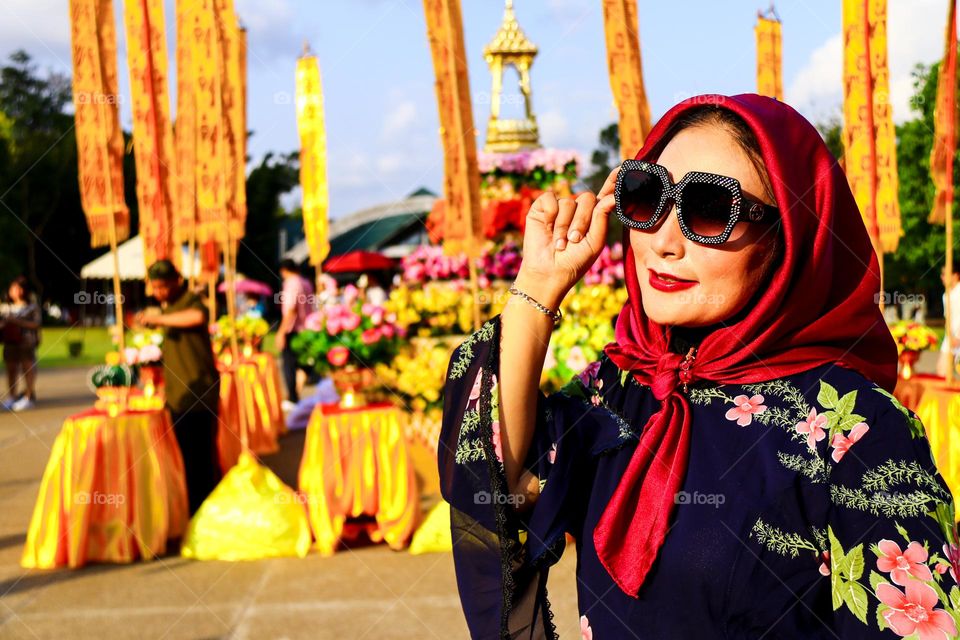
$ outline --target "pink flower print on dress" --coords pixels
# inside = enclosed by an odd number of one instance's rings
[[[751,397],[744,395],[738,395],[733,400],[735,406],[727,411],[725,415],[726,419],[732,421],[736,421],[739,426],[743,427],[751,424],[753,415],[763,413],[768,408],[763,404],[764,400],[763,395],[755,395]]]
[[[884,539],[877,544],[880,550],[884,555],[877,559],[877,567],[881,571],[890,573],[891,580],[895,583],[902,586],[908,584],[910,575],[927,582],[933,578],[929,567],[925,564],[928,558],[928,552],[921,544],[915,541],[910,542],[907,548],[902,553],[898,544],[892,540]]]
[[[905,586],[905,593],[887,583],[878,584],[876,591],[877,598],[890,608],[881,614],[895,633],[902,637],[917,634],[920,640],[948,640],[957,634],[956,623],[947,611],[933,608],[939,603],[939,598],[933,588],[916,580],[910,580]]]
[[[482,379],[483,370],[481,366],[478,371],[469,396],[470,401],[478,399],[480,394]]]
[[[807,435],[807,443],[809,448],[815,449],[815,442],[821,441],[826,437],[826,433],[823,428],[827,423],[827,419],[825,415],[818,415],[815,408],[811,408],[810,412],[806,420],[798,423],[795,428],[797,432],[802,434]]]
[[[503,463],[503,457],[501,436],[500,425],[499,421],[494,421],[491,426],[492,428],[492,442],[494,446],[496,456],[499,462]]]
[[[592,629],[589,623],[587,616],[581,615],[580,622],[581,640],[593,640],[593,634]]]
[[[853,444],[857,442],[869,431],[869,427],[866,423],[860,422],[853,427],[846,437],[841,433],[837,433],[834,437],[831,443],[834,448],[832,458],[835,462],[839,462]]]
[[[548,453],[548,459],[551,464],[555,463],[557,452],[557,443],[552,443],[550,451]]]

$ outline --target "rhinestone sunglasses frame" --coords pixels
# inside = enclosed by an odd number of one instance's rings
[[[635,229],[646,230],[656,226],[664,212],[668,211],[667,202],[671,200],[675,203],[678,223],[684,236],[690,240],[701,244],[718,245],[727,242],[742,212],[746,213],[743,221],[758,223],[779,219],[779,208],[755,201],[744,196],[738,180],[729,176],[697,171],[688,172],[682,179],[675,183],[671,181],[667,169],[661,165],[637,160],[624,160],[618,173],[615,188],[616,211],[619,218],[624,225]],[[703,236],[694,232],[688,226],[682,211],[683,189],[690,183],[710,184],[727,189],[732,196],[729,218],[723,232],[715,236]],[[625,175],[631,171],[641,171],[658,177],[663,185],[659,202],[651,218],[645,222],[638,222],[625,215],[622,205],[622,187]]]

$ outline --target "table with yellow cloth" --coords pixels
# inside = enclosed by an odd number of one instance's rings
[[[952,491],[956,504],[960,495],[960,384],[948,385],[943,378],[924,375],[916,375],[907,380],[899,380],[894,394],[905,407],[914,411],[923,423],[938,469]]]
[[[127,563],[139,559],[150,559],[165,552],[168,538],[180,537],[185,530],[189,516],[184,468],[169,412],[161,407],[144,410],[126,409],[112,414],[96,408],[68,417],[55,441],[45,470],[29,527],[21,564],[25,568],[79,567],[91,562]]]
[[[302,460],[299,471],[299,487],[307,504],[308,516],[316,542],[314,547],[323,555],[333,555],[347,519],[367,515],[376,519],[369,535],[374,542],[384,541],[395,550],[402,549],[408,542],[418,522],[420,509],[414,469],[408,452],[400,410],[388,402],[350,409],[343,409],[336,405],[317,405],[308,423]]]
[[[221,376],[218,443],[220,465],[224,473],[235,465],[242,449],[240,411],[244,413],[249,447],[255,454],[266,455],[278,452],[278,439],[286,430],[281,404],[282,399],[278,368],[273,354],[261,352],[242,356],[236,366],[222,358],[217,361]]]

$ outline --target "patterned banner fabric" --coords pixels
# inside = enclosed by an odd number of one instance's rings
[[[245,43],[241,47],[241,35],[234,9],[234,0],[215,0],[216,20],[221,50],[221,95],[223,111],[223,133],[225,145],[225,193],[229,224],[230,237],[237,240],[243,237],[246,217],[246,160],[245,81],[243,75],[247,64],[240,57],[246,53]]]
[[[195,239],[197,210],[196,177],[197,172],[196,157],[196,87],[192,71],[193,29],[196,22],[196,0],[177,0],[176,9],[177,103],[175,131],[176,165],[175,214],[173,220],[173,239],[179,243],[187,243]]]
[[[118,89],[116,36],[112,0],[70,0],[73,77],[73,98],[75,110],[75,131],[77,143],[79,183],[82,204],[91,236],[91,248],[110,245],[111,218],[117,243],[129,237],[129,214],[124,198],[122,167],[124,145],[118,114],[119,93]]]
[[[619,112],[619,130],[622,159],[633,158],[641,147],[651,127],[649,106],[643,80],[638,30],[638,14],[636,0],[603,0],[603,10],[610,81],[615,103]]]
[[[758,20],[755,30],[757,45],[757,93],[783,101],[782,72],[782,41],[781,24],[779,20],[758,14]]]
[[[462,26],[462,18],[459,0],[424,0],[427,27],[433,61],[445,165],[444,197],[446,203],[444,221],[444,251],[448,254],[463,252],[473,255],[480,250],[478,240],[482,234],[480,210],[480,176],[477,163],[476,132],[474,126]]]
[[[319,266],[329,253],[328,214],[329,201],[328,193],[325,120],[321,77],[317,59],[309,54],[298,59],[296,73],[296,103],[297,123],[301,146],[300,153],[300,176],[304,232],[309,248],[311,265]]]
[[[953,162],[956,150],[957,107],[956,102],[957,35],[956,20],[956,0],[950,0],[945,38],[945,50],[939,71],[934,121],[934,138],[930,161],[930,172],[935,188],[934,200],[929,219],[930,223],[945,224],[947,203],[953,203]]]
[[[848,180],[877,250],[888,253],[896,250],[902,232],[898,200],[898,185],[894,129],[889,93],[889,72],[887,63],[886,0],[843,0],[844,65],[844,163]]]
[[[160,258],[179,259],[179,251],[173,251],[171,242],[172,200],[170,177],[173,164],[173,142],[169,110],[167,50],[162,0],[128,0],[125,4],[125,22],[127,37],[127,49],[132,101],[134,150],[135,154],[139,216],[139,232],[143,239],[145,264],[147,268]]]

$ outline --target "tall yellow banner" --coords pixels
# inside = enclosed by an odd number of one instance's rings
[[[216,21],[221,51],[221,95],[223,112],[223,137],[225,145],[225,193],[227,210],[230,219],[229,230],[231,238],[236,241],[243,237],[246,217],[246,179],[245,168],[246,162],[245,81],[241,74],[245,69],[245,61],[241,61],[241,54],[246,55],[245,46],[241,47],[241,35],[232,0],[215,0]]]
[[[306,54],[297,61],[295,85],[297,125],[300,141],[300,175],[304,232],[309,247],[311,264],[319,267],[330,251],[328,232],[328,190],[325,119],[321,77],[317,58]]]
[[[173,219],[173,239],[179,243],[189,243],[192,249],[196,239],[197,206],[196,199],[196,145],[197,139],[196,116],[196,86],[193,71],[192,53],[194,45],[193,30],[197,20],[196,5],[198,0],[176,0],[177,104],[175,130],[176,183],[174,192],[175,211]]]
[[[427,27],[436,78],[435,84],[437,96],[445,163],[445,179],[444,250],[448,253],[464,252],[474,256],[480,248],[478,240],[483,232],[480,214],[480,176],[477,162],[476,135],[473,118],[463,33],[460,0],[424,0]]]
[[[757,46],[757,94],[772,97],[782,101],[783,97],[782,74],[782,35],[781,22],[771,11],[771,15],[764,15],[758,12],[758,20],[755,30]]]
[[[887,60],[886,16],[887,0],[843,0],[844,70],[844,122],[845,170],[852,190],[877,250],[890,253],[896,250],[902,233],[898,200],[898,185],[894,127],[889,96],[889,73]]]
[[[619,130],[622,159],[633,158],[642,146],[651,126],[650,111],[643,80],[638,29],[638,16],[636,0],[602,0],[609,74],[612,92],[619,114]]]
[[[172,200],[170,176],[174,158],[167,83],[168,69],[165,29],[162,0],[128,0],[125,4],[125,20],[133,118],[133,132],[139,211],[139,232],[143,239],[145,264],[148,268],[156,260],[166,258],[178,261],[180,252],[173,250],[171,233],[172,213]]]
[[[125,202],[122,170],[123,140],[118,111],[119,102],[116,37],[112,0],[70,0],[71,33],[73,72],[72,87],[75,112],[75,133],[77,142],[79,185],[82,204],[91,236],[91,247],[100,247],[111,244],[111,227],[116,243],[129,237],[129,213]]]
[[[934,137],[930,160],[930,172],[935,188],[933,204],[929,219],[931,223],[944,224],[948,207],[952,207],[954,193],[953,184],[953,167],[956,150],[956,137],[958,114],[956,101],[957,83],[957,47],[956,0],[950,0],[945,37],[945,50],[939,69],[938,82],[934,115]]]

